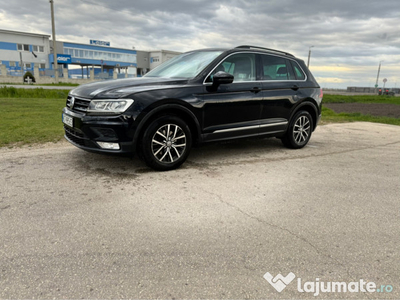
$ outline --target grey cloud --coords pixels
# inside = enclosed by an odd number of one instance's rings
[[[320,66],[343,65],[357,69],[361,66],[374,67],[383,59],[391,66],[398,65],[400,58],[400,34],[398,23],[400,16],[400,7],[397,0],[372,1],[368,0],[318,0],[226,0],[214,1],[192,0],[145,0],[141,1],[123,0],[114,1],[96,0],[71,0],[65,1],[55,0],[57,35],[58,39],[87,43],[91,37],[111,41],[113,46],[129,48],[135,45],[137,49],[167,49],[182,51],[205,47],[231,47],[241,44],[252,44],[289,51],[306,61],[309,46],[313,45],[312,52],[312,63]],[[28,0],[11,1],[0,0],[0,14],[5,17],[0,20],[0,28],[50,34],[50,8],[47,0],[34,1]],[[348,74],[332,74],[328,76],[321,72],[318,76],[347,78]],[[394,72],[389,75],[400,80],[400,74]],[[353,75],[363,81],[362,76],[355,71]]]

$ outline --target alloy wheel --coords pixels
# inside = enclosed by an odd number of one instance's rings
[[[295,123],[293,129],[293,137],[295,142],[300,145],[305,142],[306,142],[310,134],[311,129],[311,125],[310,121],[307,116],[302,115],[298,118]]]
[[[182,156],[185,151],[186,147],[186,140],[187,140],[185,132],[183,131],[181,127],[175,124],[165,124],[158,129],[155,133],[152,138],[151,145],[152,152],[154,156],[159,162],[166,163],[172,163],[178,160]]]

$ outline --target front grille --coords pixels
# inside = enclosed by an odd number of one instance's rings
[[[73,111],[84,113],[86,112],[89,106],[91,100],[82,98],[72,96],[68,96],[66,104],[66,106],[72,110]]]
[[[71,128],[64,125],[65,134],[68,138],[69,139],[75,143],[82,146],[85,146],[85,140],[87,140],[87,139],[84,134],[76,130]]]

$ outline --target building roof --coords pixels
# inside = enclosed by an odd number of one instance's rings
[[[31,33],[25,32],[15,31],[0,29],[0,33],[12,34],[17,35],[31,36],[36,37],[45,37],[49,38],[50,36],[51,35],[43,34]]]

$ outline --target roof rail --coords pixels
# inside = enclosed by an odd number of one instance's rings
[[[253,49],[257,49],[266,50],[272,52],[274,52],[283,54],[293,57],[295,56],[289,53],[273,49],[269,48],[258,47],[256,46],[246,45],[242,45],[240,46],[235,47],[238,48]]]

